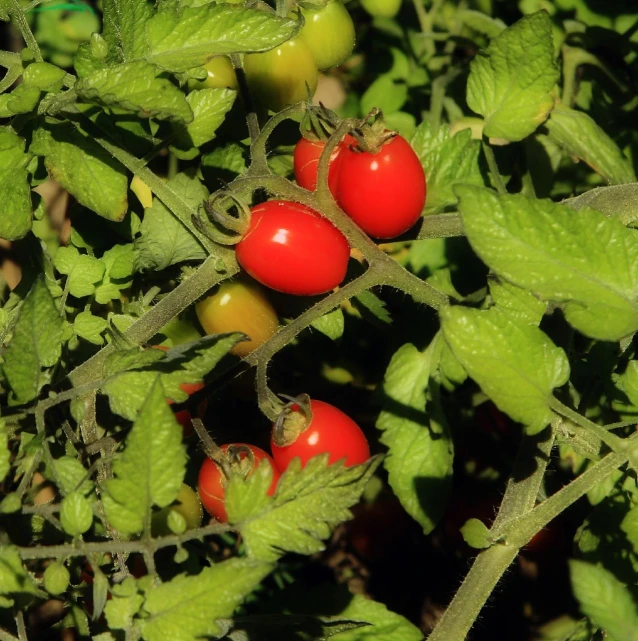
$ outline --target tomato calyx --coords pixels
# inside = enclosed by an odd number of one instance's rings
[[[221,189],[211,195],[204,203],[207,219],[200,216],[193,216],[193,223],[199,231],[215,242],[224,245],[234,245],[240,242],[250,226],[251,212],[249,206],[229,189]]]
[[[357,146],[351,146],[352,151],[359,153],[367,152],[374,155],[380,152],[383,146],[397,135],[397,131],[392,131],[387,129],[383,115],[380,109],[375,108],[366,116],[362,125],[354,129],[350,134],[357,140]]]
[[[292,397],[281,393],[280,396],[288,401],[282,408],[273,426],[273,442],[279,447],[285,447],[290,445],[296,441],[300,434],[307,430],[312,422],[313,416],[310,404],[310,397],[306,394],[302,394],[296,397]]]
[[[335,113],[328,109],[322,104],[317,107],[309,104],[305,114],[300,124],[300,134],[305,138],[314,142],[327,142],[329,138],[333,135],[341,122],[341,120]]]

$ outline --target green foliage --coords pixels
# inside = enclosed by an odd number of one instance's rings
[[[385,406],[378,419],[377,426],[382,431],[381,442],[389,448],[384,464],[388,472],[390,485],[406,510],[423,528],[426,534],[433,530],[443,513],[452,478],[453,444],[448,425],[441,410],[436,372],[442,340],[438,336],[423,353],[413,345],[407,343],[395,353],[386,372],[384,383]]]
[[[138,416],[126,440],[125,449],[113,464],[114,479],[105,480],[103,500],[108,519],[117,530],[130,534],[139,533],[150,528],[150,513],[152,506],[165,507],[174,501],[183,481],[186,459],[184,447],[181,441],[181,430],[165,400],[162,386],[157,375],[145,399]]]
[[[275,495],[271,497],[266,494],[272,482],[272,468],[263,462],[247,480],[235,474],[229,481],[226,493],[226,508],[230,524],[237,524],[246,545],[249,556],[262,561],[274,562],[286,551],[302,554],[311,554],[324,549],[322,541],[328,538],[335,526],[351,516],[349,508],[358,501],[368,481],[381,461],[373,457],[369,462],[351,467],[345,467],[343,462],[327,465],[328,455],[321,455],[311,459],[303,469],[298,458],[293,460],[279,481]]]
[[[552,418],[551,402],[553,389],[566,383],[569,377],[570,369],[566,354],[562,349],[554,345],[546,334],[534,326],[516,322],[496,308],[485,311],[481,311],[460,307],[449,307],[441,312],[442,329],[446,341],[467,372],[481,387],[484,392],[497,406],[514,419],[524,424],[530,434],[538,433],[546,427]]]

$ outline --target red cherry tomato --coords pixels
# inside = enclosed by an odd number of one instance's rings
[[[293,157],[295,179],[300,186],[311,191],[316,189],[319,159],[326,143],[320,140],[312,140],[302,137],[296,144]],[[330,191],[334,196],[337,192],[338,180],[339,157],[343,147],[356,143],[356,139],[348,134],[341,143],[334,150],[329,161],[328,182]]]
[[[225,507],[225,494],[226,478],[220,467],[207,457],[200,469],[198,481],[198,491],[203,506],[209,514],[224,524],[228,519]],[[233,444],[250,448],[254,457],[254,467],[248,472],[249,476],[262,460],[267,458],[273,470],[273,479],[267,495],[274,494],[280,475],[277,466],[271,457],[264,451],[256,446],[243,444]],[[222,452],[226,453],[231,444],[220,447]],[[240,455],[243,461],[247,456],[245,452]]]
[[[367,461],[370,457],[369,445],[364,434],[358,425],[349,417],[339,409],[325,402],[311,399],[310,406],[313,416],[311,423],[306,430],[302,432],[292,444],[282,447],[277,446],[271,436],[271,449],[275,463],[280,470],[284,471],[293,458],[300,457],[303,466],[312,458],[320,454],[329,453],[328,463],[331,464],[345,458],[345,466],[353,466]]]
[[[338,195],[337,200],[342,209],[357,223],[361,229],[371,236],[384,239],[394,238],[411,228],[421,216],[426,196],[426,183],[423,168],[417,155],[409,144],[403,137],[396,135],[382,146],[377,154],[358,150],[356,144],[343,147],[339,159]]]
[[[253,208],[249,230],[236,246],[236,256],[239,263],[255,280],[272,289],[290,294],[301,295],[317,295],[332,290],[342,282],[345,277],[350,251],[346,238],[327,220],[307,206],[287,201],[269,201]]]

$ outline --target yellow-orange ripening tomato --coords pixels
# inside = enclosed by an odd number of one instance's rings
[[[252,340],[239,343],[232,348],[231,352],[237,356],[244,357],[260,346],[273,336],[277,330],[279,325],[276,312],[262,291],[257,285],[240,281],[223,283],[216,293],[200,301],[196,306],[196,312],[201,325],[207,334],[213,334],[237,331],[245,333]]]
[[[300,38],[307,44],[314,58],[317,68],[322,71],[340,65],[351,55],[355,42],[355,30],[353,21],[344,5],[338,0],[333,0],[320,9],[302,8],[301,11],[305,19],[305,23],[299,34]]]
[[[197,528],[202,524],[203,512],[202,504],[198,495],[191,487],[186,484],[182,484],[174,504],[152,514],[152,532],[154,536],[166,535],[171,533],[168,523],[169,514],[172,511],[176,512],[184,518],[187,530]]]
[[[318,81],[318,71],[311,51],[305,42],[299,38],[294,38],[267,52],[245,55],[243,64],[250,90],[257,104],[262,107],[277,112],[289,105],[303,101],[308,98],[308,85],[311,96],[315,92]]]
[[[189,88],[193,89],[216,88],[228,88],[236,90],[238,87],[237,79],[234,68],[228,56],[216,56],[204,65],[204,68],[207,72],[207,76],[204,80],[200,81],[195,80],[189,81]]]

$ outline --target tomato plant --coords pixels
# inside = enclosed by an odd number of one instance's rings
[[[386,239],[393,238],[409,230],[421,216],[426,199],[426,180],[420,160],[408,142],[398,134],[382,144],[381,148],[375,153],[364,151],[354,145],[345,146],[340,153],[338,171],[338,201],[343,210],[368,234],[377,238]]]
[[[269,201],[252,208],[250,226],[242,239],[236,246],[237,260],[247,273],[260,283],[272,289],[286,293],[300,295],[317,295],[337,287],[345,277],[350,252],[347,240],[332,224],[310,208],[302,204],[285,201]]]
[[[221,465],[206,457],[200,469],[198,480],[198,492],[203,506],[209,514],[222,523],[227,522],[228,519],[225,506],[225,496],[227,477]],[[268,495],[274,494],[279,479],[280,473],[273,459],[263,450],[253,445],[239,444],[229,444],[221,447],[221,452],[224,456],[224,465],[228,467],[231,474],[240,474],[245,477],[250,476],[262,460],[267,460],[271,465],[273,472],[272,482],[268,490]]]
[[[279,327],[279,323],[276,312],[261,289],[254,284],[237,281],[224,283],[216,292],[197,303],[196,312],[200,323],[207,334],[213,334],[237,331],[245,333],[251,340],[238,343],[231,349],[232,353],[242,357],[247,355],[263,344],[273,336]]]
[[[252,94],[259,105],[264,108],[277,112],[287,106],[307,99],[309,94],[313,95],[317,87],[318,79],[318,71],[311,51],[305,41],[300,38],[294,38],[267,52],[246,55],[244,59],[244,68]]]
[[[312,419],[290,444],[277,445],[277,431],[274,426],[271,441],[271,449],[275,463],[279,469],[285,470],[293,459],[299,457],[303,466],[312,458],[318,455],[328,453],[328,465],[344,459],[346,466],[361,464],[370,458],[370,449],[366,438],[360,427],[349,417],[335,406],[312,398],[309,407],[312,413]],[[293,419],[301,416],[302,412],[298,406],[292,406]],[[284,420],[290,420],[290,415]]]
[[[332,0],[323,7],[317,9],[311,8],[301,8],[305,23],[298,36],[306,43],[312,54],[317,68],[321,71],[337,66],[345,61],[352,52],[355,42],[355,31],[354,24],[350,15],[340,0]]]
[[[68,3],[2,0],[0,68],[0,573],[0,638],[167,641],[209,638],[326,638],[460,641],[625,639],[638,629],[638,490],[635,445],[638,404],[638,170],[636,16],[627,3],[574,0],[467,1],[327,0],[224,1],[74,0]],[[321,154],[326,149],[326,183],[316,188]],[[193,488],[198,487],[211,515],[205,522]]]

